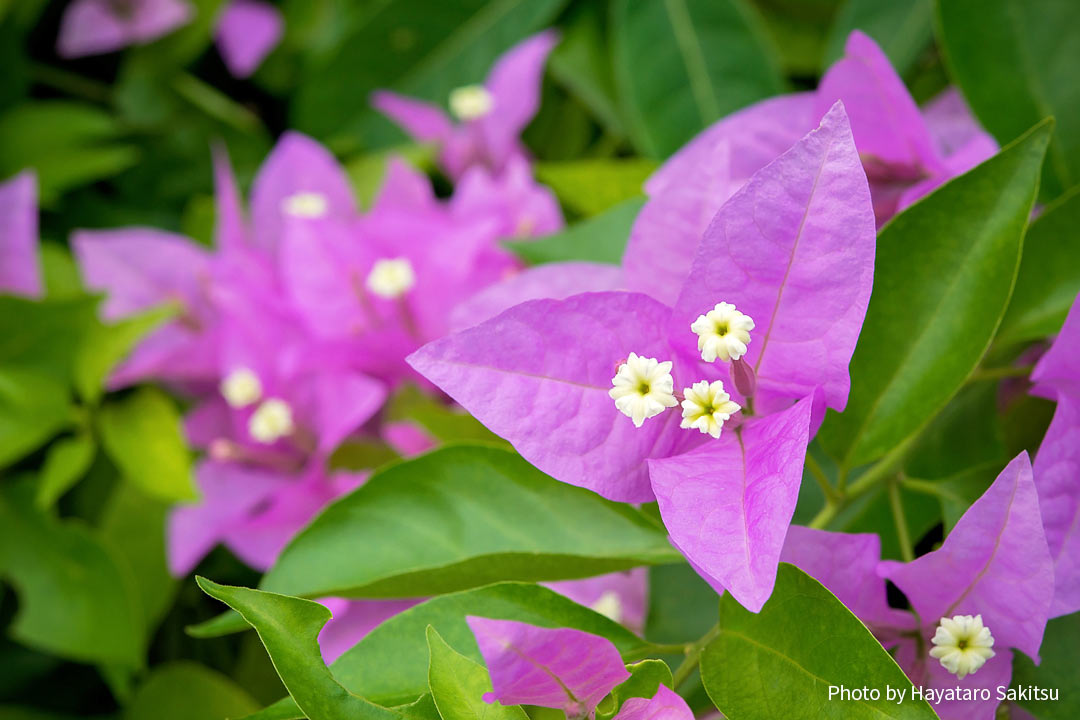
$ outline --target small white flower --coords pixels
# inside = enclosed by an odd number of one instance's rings
[[[597,600],[591,604],[590,608],[596,612],[616,622],[622,622],[622,603],[618,594],[610,589],[602,593]]]
[[[742,408],[730,399],[729,394],[724,391],[723,383],[718,380],[711,383],[703,379],[683,391],[681,428],[697,428],[701,433],[710,435],[719,439],[723,423]]]
[[[691,325],[691,330],[699,336],[698,348],[706,362],[713,362],[718,358],[723,361],[736,360],[742,357],[747,351],[747,346],[750,341],[750,332],[754,327],[754,321],[748,316],[740,312],[730,303],[720,302],[707,313],[698,317]]]
[[[276,398],[269,398],[260,405],[251,416],[248,429],[252,438],[261,443],[270,444],[283,437],[290,435],[295,429],[291,407],[283,400]]]
[[[327,198],[323,194],[312,192],[301,192],[285,197],[282,201],[281,208],[284,213],[295,217],[306,218],[320,218],[326,214],[329,206]]]
[[[628,359],[619,366],[616,376],[612,380],[613,386],[608,395],[615,400],[616,407],[624,414],[632,419],[636,427],[641,427],[645,419],[658,415],[666,409],[679,404],[673,394],[674,383],[671,373],[672,361],[659,362],[657,359],[640,357],[634,353],[630,353]]]
[[[258,402],[262,396],[262,385],[257,375],[250,368],[243,367],[232,370],[220,383],[220,391],[231,408],[242,408]]]
[[[989,629],[983,625],[981,615],[958,615],[951,618],[942,618],[931,641],[935,646],[929,654],[940,661],[941,665],[960,679],[975,672],[983,666],[988,659],[994,657],[995,653],[991,648],[995,643]]]
[[[383,298],[392,299],[400,297],[409,291],[414,286],[416,278],[412,265],[407,258],[397,258],[393,259],[381,259],[376,261],[366,279],[366,287],[374,294]]]
[[[482,85],[469,85],[454,89],[449,95],[449,106],[452,113],[461,121],[469,121],[481,118],[491,112],[495,103],[493,95]]]

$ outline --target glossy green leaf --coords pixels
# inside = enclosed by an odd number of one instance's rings
[[[0,484],[0,575],[14,587],[19,596],[19,611],[10,629],[12,636],[20,642],[43,651],[78,661],[112,664],[133,668],[140,666],[145,638],[141,607],[131,579],[108,547],[100,542],[85,526],[76,521],[58,521],[33,507],[33,483],[22,481]]]
[[[454,591],[502,580],[548,580],[580,578],[638,566],[672,561],[679,557],[667,541],[665,530],[629,506],[608,501],[591,492],[557,481],[541,473],[511,451],[489,446],[450,446],[377,471],[366,484],[330,506],[285,548],[274,567],[265,575],[261,588],[300,596],[413,597]]]
[[[78,352],[74,369],[75,386],[82,398],[89,403],[97,403],[105,389],[105,380],[114,367],[125,358],[140,340],[176,314],[178,307],[166,305],[124,319],[112,324],[96,323],[89,328],[87,335]]]
[[[1018,699],[1018,704],[1039,720],[1073,720],[1080,716],[1080,695],[1075,690],[1080,684],[1080,613],[1053,619],[1048,623],[1040,650],[1041,662],[1038,666],[1020,652],[1014,652],[1012,687],[1036,686],[1046,689],[1058,689],[1059,701],[1039,700],[1035,698]]]
[[[996,339],[1001,344],[1018,343],[1047,337],[1056,334],[1060,330],[1069,309],[1080,292],[1080,226],[1080,187],[1076,187],[1045,207],[1032,223],[1025,237],[1023,254],[1014,292]]]
[[[446,643],[435,628],[429,625],[426,630],[429,658],[428,680],[432,696],[442,720],[527,720],[528,716],[518,705],[504,706],[497,702],[489,703],[482,699],[486,693],[492,692],[491,679],[485,667],[460,654]]]
[[[161,391],[148,387],[143,387],[126,396],[103,406],[99,415],[100,430],[104,447],[128,480],[154,497],[165,500],[187,500],[196,498],[189,454],[182,432],[180,415],[171,400]]]
[[[549,589],[533,584],[506,582],[466,591],[438,596],[394,616],[376,628],[333,663],[332,668],[340,682],[354,692],[385,705],[396,705],[411,701],[427,691],[428,654],[426,642],[426,627],[433,626],[446,641],[472,661],[484,662],[465,618],[470,615],[517,621],[544,627],[570,627],[607,638],[615,645],[626,660],[637,660],[649,653],[650,645],[616,622]],[[259,720],[286,717],[284,710],[292,701],[288,699],[271,707],[275,713]]]
[[[238,718],[253,712],[258,706],[248,693],[224,675],[194,662],[178,661],[156,667],[140,686],[123,712],[123,720],[221,720],[225,718]]]
[[[553,190],[563,205],[583,216],[588,217],[602,213],[628,200],[639,198],[643,192],[643,184],[658,166],[654,161],[638,158],[626,159],[591,159],[535,164],[536,177]]]
[[[400,720],[400,715],[351,693],[337,681],[323,662],[317,639],[322,628],[331,617],[330,611],[317,602],[245,588],[225,586],[198,576],[197,583],[206,593],[235,609],[254,627],[267,650],[282,681],[297,704],[310,720]]]
[[[618,204],[601,213],[570,226],[561,232],[537,240],[516,241],[505,244],[526,262],[530,264],[576,260],[615,264],[620,264],[634,221],[645,202],[645,197],[633,197]]]
[[[933,0],[846,0],[837,12],[828,40],[823,67],[827,67],[844,55],[844,46],[850,33],[855,30],[861,30],[875,40],[886,54],[899,73],[905,73],[932,42]]]
[[[978,365],[992,339],[1009,300],[1019,264],[1024,230],[1036,195],[1039,171],[1052,125],[1044,122],[987,162],[943,186],[895,217],[879,232],[873,291],[861,335],[851,363],[851,392],[844,413],[830,412],[818,436],[831,455],[849,469],[876,459],[913,436],[941,410]]]
[[[1076,93],[1075,71],[1080,62],[1080,5],[1072,0],[1049,0],[1033,3],[1022,0],[940,0],[936,3],[938,26],[946,64],[981,123],[1004,145],[1042,119],[1053,115],[1057,123],[1048,151],[1043,176],[1043,199],[1051,199],[1080,181],[1080,94]]]
[[[781,563],[773,595],[758,615],[743,609],[729,594],[720,599],[720,635],[707,647],[701,658],[701,672],[705,687],[716,706],[728,717],[744,720],[776,720],[778,707],[790,720],[817,720],[822,717],[841,717],[847,720],[891,718],[895,720],[936,720],[937,716],[925,700],[913,701],[909,691],[901,704],[885,697],[885,687],[908,688],[912,686],[901,669],[867,629],[834,595],[812,578],[792,565]],[[881,699],[860,701],[829,699],[830,685],[852,688],[878,688]]]
[[[7,465],[36,449],[67,424],[71,417],[70,399],[66,387],[51,376],[23,368],[0,365],[0,467]]]
[[[368,147],[383,145],[401,136],[369,106],[369,93],[382,87],[444,105],[453,88],[482,81],[497,57],[522,39],[548,26],[565,4],[565,0],[400,0],[383,4],[364,16],[348,33],[333,56],[315,63],[295,98],[293,120],[297,128],[321,138],[349,136],[363,138]]]
[[[784,90],[776,54],[754,8],[741,0],[657,0],[650,2],[615,0],[612,15],[613,51],[616,85],[634,143],[642,154],[661,159],[673,153],[702,129],[731,112]]]
[[[85,474],[93,460],[96,446],[93,436],[86,431],[58,440],[50,447],[41,470],[37,487],[35,504],[42,509],[50,507]]]

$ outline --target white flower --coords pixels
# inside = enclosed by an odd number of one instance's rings
[[[409,291],[415,284],[415,274],[412,266],[407,258],[396,258],[394,259],[381,259],[376,261],[366,279],[366,287],[374,294],[384,298],[391,299],[400,297]]]
[[[230,372],[220,383],[220,391],[228,404],[233,408],[242,408],[258,402],[262,395],[262,386],[258,377],[250,368],[242,367]]]
[[[622,622],[622,603],[618,594],[611,590],[606,590],[591,604],[590,608],[596,612],[616,622]]]
[[[319,218],[325,215],[328,209],[328,200],[323,194],[312,192],[301,192],[285,197],[282,201],[281,208],[284,213],[295,217],[308,218]]]
[[[270,398],[263,402],[252,415],[249,421],[249,432],[252,438],[261,443],[270,444],[283,437],[290,435],[295,429],[291,407],[283,400],[276,398]]]
[[[973,674],[995,655],[993,650],[994,640],[988,628],[983,625],[981,615],[958,615],[951,618],[942,618],[931,641],[935,646],[929,654],[940,661],[941,665],[961,679],[969,674]]]
[[[613,386],[608,395],[615,400],[616,407],[624,414],[632,419],[636,427],[641,427],[645,419],[650,418],[678,404],[673,394],[674,383],[671,373],[672,361],[659,362],[656,358],[644,358],[630,352],[627,361],[620,365],[616,375],[612,380]]]
[[[724,391],[723,383],[718,380],[711,383],[703,379],[683,391],[681,428],[697,428],[701,433],[710,435],[719,439],[723,423],[742,408],[730,399],[729,394]]]
[[[491,112],[495,103],[493,95],[482,85],[469,85],[454,89],[449,95],[449,106],[452,113],[461,121],[469,121],[481,118]]]
[[[702,358],[707,362],[713,362],[718,358],[723,361],[736,360],[742,357],[747,351],[747,346],[750,341],[750,332],[754,327],[754,321],[748,316],[740,312],[730,303],[720,302],[707,313],[698,317],[691,325],[691,330],[699,336],[698,347],[702,354]]]

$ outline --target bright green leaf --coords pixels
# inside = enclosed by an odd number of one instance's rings
[[[99,662],[133,668],[140,666],[145,639],[141,608],[130,578],[107,547],[79,522],[60,522],[33,507],[33,484],[24,481],[0,484],[0,575],[13,585],[20,598],[19,609],[10,631],[15,639],[37,649],[81,662]]]
[[[663,529],[628,505],[610,502],[589,491],[556,481],[540,472],[511,451],[485,446],[450,446],[377,471],[366,484],[328,507],[284,549],[275,565],[264,577],[261,588],[300,596],[413,597],[454,591],[502,580],[550,580],[578,578],[678,559]]]
[[[631,698],[643,698],[650,699],[654,697],[661,684],[671,688],[673,684],[671,669],[663,660],[648,659],[637,663],[625,666],[631,675],[626,681],[613,688],[609,696],[603,699],[596,709],[596,719],[601,720],[608,720],[617,714],[625,701]]]
[[[849,469],[876,459],[913,436],[941,410],[978,365],[995,332],[1010,296],[1019,263],[1024,231],[1035,198],[1040,167],[1052,125],[1044,122],[987,162],[943,186],[895,217],[879,232],[873,293],[851,365],[851,393],[844,413],[829,412],[818,437],[833,457]]]
[[[249,694],[227,677],[213,670],[193,662],[178,661],[157,666],[138,689],[124,711],[123,720],[221,720],[225,718],[236,718],[254,712],[258,706]]]
[[[0,467],[7,465],[36,449],[67,424],[71,418],[70,400],[66,387],[48,375],[25,369],[0,365]]]
[[[560,232],[540,239],[505,243],[508,247],[526,262],[532,264],[576,260],[615,264],[620,263],[633,224],[645,201],[645,197],[635,197],[624,201],[603,212],[571,226]]]
[[[498,703],[488,703],[481,698],[492,690],[492,684],[487,670],[481,665],[460,654],[447,644],[433,627],[429,625],[426,630],[429,658],[428,678],[432,696],[442,720],[527,720],[528,716],[519,706],[504,706]]]
[[[1043,174],[1043,199],[1051,199],[1080,181],[1080,94],[1076,90],[1076,69],[1080,64],[1080,4],[1072,0],[1047,0],[1036,3],[1017,0],[940,0],[936,3],[939,35],[947,67],[981,122],[1003,145],[1048,116],[1054,116],[1057,122]]]
[[[649,2],[618,0],[613,4],[613,48],[616,85],[628,122],[631,137],[642,154],[659,159],[670,155],[701,130],[729,113],[784,90],[777,58],[755,9],[741,0],[656,0]]]
[[[154,497],[169,501],[195,499],[191,461],[183,436],[180,416],[174,404],[161,391],[148,387],[143,387],[102,407],[99,418],[102,441],[105,449],[127,479]]]
[[[86,431],[75,435],[57,440],[49,449],[42,467],[36,493],[36,506],[42,509],[49,508],[73,485],[85,474],[93,460],[96,446],[93,436]]]
[[[638,158],[626,159],[588,159],[554,163],[536,163],[535,170],[538,179],[550,187],[565,206],[586,217],[600,214],[628,200],[638,198],[643,192],[642,185],[658,166],[654,161]]]
[[[337,681],[322,660],[317,638],[322,628],[331,617],[330,611],[317,602],[245,588],[225,586],[198,576],[197,583],[206,593],[235,609],[254,627],[267,650],[282,681],[298,705],[310,720],[399,720],[400,715],[351,693]]]
[[[113,324],[96,323],[92,325],[78,353],[74,370],[76,387],[83,399],[90,403],[96,403],[104,391],[105,380],[116,364],[123,360],[141,339],[177,313],[177,306],[165,305],[126,318]]]
[[[778,707],[789,720],[817,720],[822,717],[841,717],[845,720],[936,720],[937,716],[925,700],[914,701],[909,691],[902,703],[884,697],[886,686],[910,689],[911,685],[901,669],[867,629],[830,591],[797,568],[782,562],[772,596],[758,615],[745,610],[727,593],[720,601],[720,635],[707,647],[701,659],[702,679],[713,702],[726,716],[743,720],[776,720]],[[852,701],[829,697],[830,685],[854,688],[877,688],[882,692],[879,700]]]

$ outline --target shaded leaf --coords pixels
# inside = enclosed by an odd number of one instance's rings
[[[539,181],[551,187],[562,204],[583,216],[588,217],[604,212],[630,199],[637,198],[642,194],[644,181],[656,170],[656,163],[648,159],[632,158],[628,159],[590,159],[535,164],[535,172]]]
[[[257,704],[244,690],[227,677],[202,665],[186,661],[178,661],[158,666],[139,687],[124,711],[123,720],[218,720],[241,717],[257,709]]]
[[[527,263],[533,264],[577,260],[616,264],[620,262],[634,222],[645,201],[645,197],[633,197],[583,221],[573,225],[558,233],[534,240],[507,242],[507,246]]]

